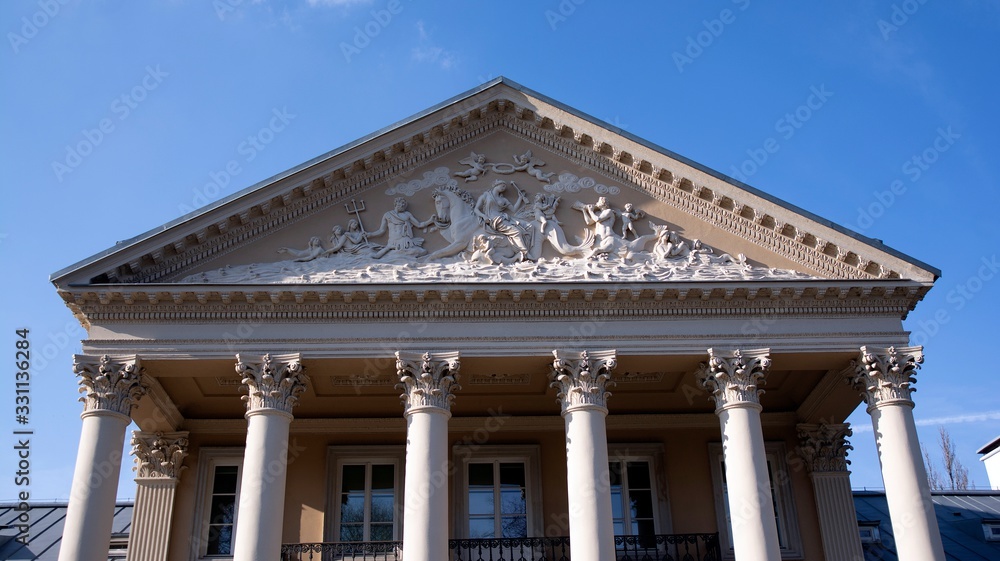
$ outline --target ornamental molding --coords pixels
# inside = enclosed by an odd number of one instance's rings
[[[136,472],[136,478],[173,479],[179,479],[181,473],[186,467],[183,463],[188,454],[188,432],[148,433],[134,430],[131,442],[132,448],[131,453],[135,458],[135,465],[132,470]]]
[[[510,131],[537,148],[538,153],[550,151],[575,161],[609,181],[635,184],[660,201],[680,209],[716,227],[742,237],[821,274],[839,278],[899,278],[901,273],[878,261],[881,251],[860,244],[860,255],[838,245],[853,242],[850,236],[829,229],[721,180],[712,180],[712,186],[703,184],[703,172],[590,123],[561,122],[512,100],[475,97],[438,111],[446,120],[404,140],[372,150],[349,161],[345,157],[333,168],[336,157],[300,171],[288,179],[261,190],[251,202],[227,216],[218,216],[195,226],[195,231],[162,236],[156,249],[135,249],[125,255],[125,262],[105,269],[96,282],[121,283],[147,283],[168,280],[200,260],[222,256],[251,242],[261,232],[285,227],[333,205],[343,204],[373,186],[411,175],[431,158],[467,147],[498,130]],[[541,182],[554,182],[540,163],[522,170]],[[516,158],[513,164],[495,163],[492,172],[499,166],[521,167]],[[586,133],[575,131],[573,124],[588,129]]]
[[[460,364],[458,352],[434,353],[415,353],[395,352],[398,381],[395,387],[403,391],[400,398],[404,407],[404,415],[408,415],[417,410],[428,408],[435,408],[450,413],[450,406],[455,397],[454,392],[462,388],[458,383]]]
[[[913,386],[916,382],[916,373],[924,359],[921,346],[884,348],[880,347],[863,346],[857,360],[852,361],[853,372],[847,376],[847,380],[861,395],[868,407],[869,413],[876,407],[894,404],[914,405],[910,395],[916,390]]]
[[[848,467],[851,461],[847,459],[848,451],[853,449],[848,440],[853,433],[848,424],[797,424],[797,429],[800,444],[795,451],[805,460],[807,469],[812,473],[829,472],[833,473],[838,472],[849,474]]]
[[[769,348],[749,350],[728,350],[708,349],[709,359],[707,363],[701,363],[696,376],[703,387],[708,390],[715,402],[717,412],[732,407],[750,406],[760,409],[759,396],[765,392],[757,386],[763,385],[771,363]]]
[[[240,375],[242,384],[239,389],[248,393],[240,399],[246,403],[248,414],[264,410],[275,410],[291,415],[292,410],[299,400],[299,396],[304,392],[309,382],[309,378],[302,364],[298,353],[279,355],[264,354],[259,361],[251,357],[237,354],[236,372]]]
[[[73,372],[79,376],[79,392],[84,394],[79,400],[84,403],[84,413],[96,411],[108,411],[120,414],[128,417],[140,398],[147,393],[148,389],[143,376],[144,369],[137,355],[110,355],[106,354],[101,356],[83,355],[74,355]]]
[[[597,409],[607,413],[607,400],[613,394],[606,390],[616,384],[611,378],[612,372],[617,365],[615,350],[592,351],[583,350],[578,352],[553,350],[552,368],[549,375],[550,385],[558,390],[557,398],[563,415],[581,409]]]
[[[470,385],[525,385],[529,383],[531,377],[530,373],[514,373],[504,372],[497,373],[473,374],[469,381]]]

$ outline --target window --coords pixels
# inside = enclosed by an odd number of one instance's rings
[[[328,450],[328,466],[331,471],[328,515],[327,541],[340,542],[362,542],[395,541],[401,539],[403,457],[406,450],[401,446],[370,446],[366,447],[350,446],[331,446]]]
[[[527,504],[526,471],[525,462],[504,462],[495,460],[488,462],[470,462],[467,467],[468,471],[468,487],[469,523],[468,534],[470,538],[510,538],[527,537]]]
[[[988,541],[1000,541],[1000,520],[983,520],[983,527],[985,539]]]
[[[801,542],[798,533],[797,521],[792,498],[789,474],[785,461],[785,449],[781,443],[765,443],[766,459],[771,490],[772,504],[775,514],[780,550],[783,558],[800,558],[802,554]],[[722,444],[710,444],[709,446],[715,495],[716,509],[724,558],[733,559],[735,555],[733,545],[732,528]]]
[[[198,497],[203,497],[195,517],[195,535],[200,536],[198,554],[200,558],[211,557],[231,558],[234,542],[244,450],[240,448],[203,448],[199,455]]]
[[[881,539],[879,529],[880,522],[876,521],[870,521],[860,522],[859,520],[858,524],[860,540],[862,544],[881,544]]]
[[[475,447],[456,445],[453,449],[453,460],[456,470],[453,495],[456,499],[455,535],[474,539],[485,538],[512,538],[541,536],[541,494],[537,476],[538,446],[483,446]]]
[[[654,514],[654,496],[649,461],[640,461],[612,460],[609,464],[609,473],[614,529],[614,535],[637,536],[648,538],[656,535],[656,522]]]

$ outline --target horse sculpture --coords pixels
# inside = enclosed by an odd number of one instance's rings
[[[476,239],[482,243],[492,240],[495,247],[508,247],[508,240],[502,235],[488,231],[483,219],[475,213],[476,197],[461,188],[446,185],[435,189],[432,194],[435,203],[436,215],[433,228],[439,231],[449,244],[426,257],[428,261],[454,256],[464,251],[476,253]],[[528,250],[525,259],[535,262],[541,255],[543,241],[548,241],[560,254],[568,256],[583,256],[594,243],[593,233],[588,230],[587,235],[578,245],[569,244],[558,222],[554,220],[541,221],[533,215],[531,207],[524,209],[514,217],[524,230],[524,236],[528,243]],[[490,251],[492,262],[506,262],[513,260],[503,252]],[[481,251],[478,255],[488,255]]]

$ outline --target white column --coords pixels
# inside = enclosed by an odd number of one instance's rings
[[[75,354],[73,370],[79,376],[84,408],[80,443],[59,554],[59,561],[106,561],[110,542],[126,427],[129,423],[131,410],[136,401],[147,391],[142,381],[142,368],[136,356],[97,357]]]
[[[271,355],[267,354],[258,362],[250,362],[238,354],[236,370],[242,377],[242,387],[249,394],[241,398],[246,402],[248,427],[234,542],[234,561],[272,561],[279,559],[284,521],[284,499],[287,463],[289,430],[293,408],[309,381],[298,354],[284,355]]]
[[[127,554],[127,561],[166,561],[167,557],[176,489],[188,447],[187,432],[165,433],[144,433],[135,430],[132,439],[132,453],[135,457],[135,466],[137,487]]]
[[[852,433],[847,424],[797,424],[800,443],[797,452],[804,459],[812,480],[825,558],[829,560],[864,561],[851,487],[847,456],[848,450],[852,449],[847,440]]]
[[[888,506],[899,558],[909,561],[944,561],[945,557],[912,412],[914,404],[911,398],[916,371],[923,360],[922,347],[879,348],[861,347],[859,359],[854,363],[855,372],[850,380],[868,405],[867,410],[872,419]]]
[[[598,561],[615,559],[615,548],[609,474],[609,464],[606,426],[608,387],[615,385],[610,376],[617,363],[615,350],[572,353],[555,350],[549,385],[559,390],[558,399],[564,419],[567,445],[567,478],[570,542],[570,548],[574,561]]]
[[[709,348],[709,363],[702,363],[698,376],[701,383],[713,395],[721,425],[730,517],[736,560],[780,560],[780,550],[760,417],[761,407],[758,396],[764,392],[756,386],[762,385],[770,364],[769,349],[723,351]]]
[[[401,395],[407,426],[403,530],[403,558],[407,561],[440,561],[450,559],[448,544],[448,421],[451,417],[450,405],[459,386],[459,352],[442,353],[407,354],[396,352],[399,381],[396,387],[404,391]]]

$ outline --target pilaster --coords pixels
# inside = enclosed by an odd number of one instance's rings
[[[135,457],[137,491],[133,513],[127,560],[132,561],[165,561],[167,556],[176,488],[182,471],[187,468],[182,464],[188,453],[188,432],[158,433],[145,433],[135,430],[132,437],[132,453]]]
[[[853,433],[847,424],[798,424],[797,428],[800,442],[796,452],[804,459],[813,485],[825,558],[829,560],[863,560],[864,556],[859,536],[848,467],[847,452],[852,449],[847,439]]]

